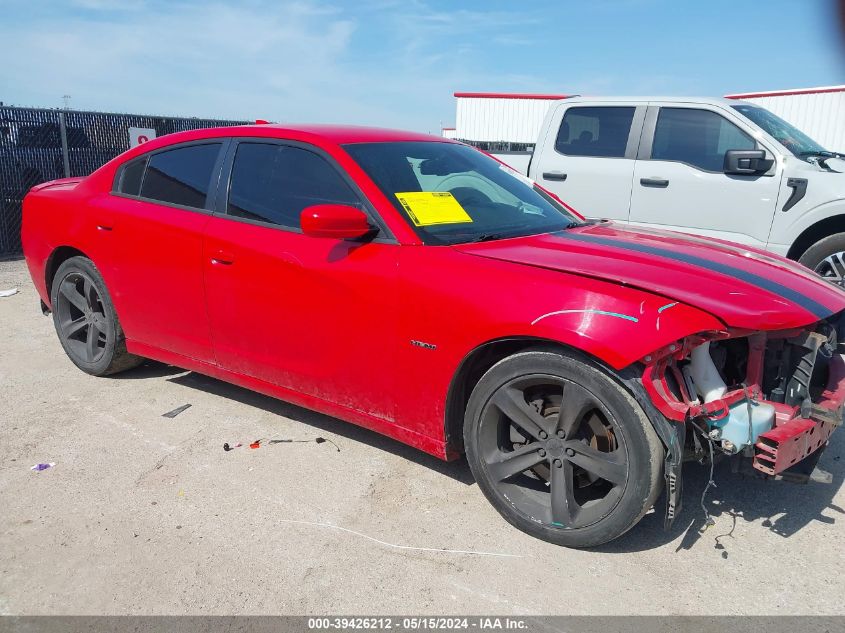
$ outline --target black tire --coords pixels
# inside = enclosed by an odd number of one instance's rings
[[[144,359],[127,352],[124,335],[103,278],[93,263],[85,257],[77,256],[68,259],[60,265],[54,277],[51,292],[51,300],[53,308],[53,320],[61,345],[73,363],[88,374],[99,376],[114,374],[138,366]]]
[[[799,262],[837,285],[845,286],[845,233],[836,233],[820,240],[814,244],[801,255]]]
[[[483,493],[505,519],[520,530],[551,543],[576,548],[594,547],[617,538],[634,526],[653,505],[662,488],[663,447],[645,413],[627,390],[607,371],[587,359],[554,350],[531,350],[510,356],[493,366],[480,380],[471,394],[465,417],[464,438],[469,465]]]

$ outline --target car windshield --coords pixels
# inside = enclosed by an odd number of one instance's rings
[[[827,154],[827,150],[800,130],[766,109],[758,106],[741,104],[732,106],[736,110],[761,128],[795,155],[802,158],[814,155]]]
[[[579,224],[580,220],[527,178],[479,151],[466,145],[441,142],[376,142],[344,145],[345,149],[370,177],[427,244],[450,244],[490,240],[556,231]]]

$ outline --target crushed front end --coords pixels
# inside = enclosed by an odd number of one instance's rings
[[[689,336],[643,358],[642,388],[649,402],[663,419],[662,437],[668,448],[666,467],[667,499],[667,525],[671,524],[680,509],[681,485],[680,462],[693,459],[704,461],[721,455],[750,465],[763,476],[779,476],[799,481],[808,480],[834,429],[842,424],[845,399],[845,312],[804,328],[761,332],[728,329]],[[667,433],[667,419],[672,432]]]

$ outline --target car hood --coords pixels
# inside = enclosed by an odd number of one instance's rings
[[[805,326],[845,309],[845,291],[825,281],[808,269],[782,257],[728,242],[672,232],[632,227],[605,221],[578,226],[559,232],[472,244],[456,245],[456,249],[467,254],[596,278],[638,288],[709,312],[730,327],[768,330]]]

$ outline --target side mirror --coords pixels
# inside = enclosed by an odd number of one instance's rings
[[[324,204],[307,207],[300,214],[300,225],[304,234],[313,237],[321,237],[337,239],[349,239],[358,238],[374,231],[374,227],[370,225],[366,214],[355,207],[337,204]]]
[[[767,159],[765,150],[728,150],[725,154],[723,170],[726,174],[747,175],[762,174],[769,170],[774,163],[774,159]]]

